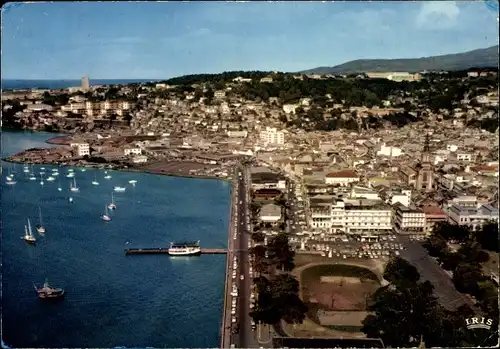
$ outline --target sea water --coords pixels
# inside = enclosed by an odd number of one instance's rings
[[[231,185],[215,180],[178,178],[129,172],[107,171],[113,178],[106,180],[104,170],[74,168],[76,182],[80,190],[76,193],[69,190],[73,178],[66,178],[68,167],[61,167],[55,181],[40,183],[40,167],[45,167],[45,179],[55,166],[43,165],[33,166],[37,181],[30,181],[22,166],[2,163],[3,169],[1,189],[2,257],[2,333],[4,343],[14,347],[215,347],[219,346],[224,287],[225,255],[171,258],[166,255],[139,255],[125,256],[124,249],[135,247],[167,247],[170,241],[200,240],[203,247],[227,247],[227,232]],[[28,148],[50,146],[43,142],[55,134],[24,132],[2,132],[2,156]],[[38,299],[32,283],[42,284],[47,277],[52,286],[65,288],[66,296],[62,301],[46,302]],[[101,219],[115,186],[127,187],[124,193],[113,193],[117,209],[108,213],[112,219],[108,224]],[[37,240],[36,247],[23,242],[24,226],[29,217]],[[39,206],[46,232],[42,237],[34,227],[39,222]],[[15,186],[6,185],[5,176],[14,171]],[[99,183],[98,187],[90,184],[95,178]],[[137,180],[135,186],[127,182]]]

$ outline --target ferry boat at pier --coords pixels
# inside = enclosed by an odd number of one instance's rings
[[[177,243],[175,242],[171,242],[168,251],[169,255],[176,256],[185,256],[200,255],[201,253],[200,241],[195,241],[191,242],[181,242]]]

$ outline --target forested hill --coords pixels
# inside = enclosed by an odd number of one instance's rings
[[[490,47],[461,53],[419,58],[405,59],[376,59],[356,60],[332,67],[319,67],[302,72],[309,74],[333,74],[346,73],[369,72],[384,72],[397,71],[410,72],[433,71],[449,71],[464,70],[472,68],[493,67],[498,67],[499,55],[499,45]]]

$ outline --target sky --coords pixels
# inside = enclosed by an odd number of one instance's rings
[[[189,74],[212,73],[235,70],[256,70],[294,72],[322,66],[333,66],[357,59],[413,58],[461,52],[498,45],[498,14],[489,9],[482,1],[359,2],[93,2],[9,3],[2,8],[1,55],[2,79],[77,79],[85,75],[95,79],[162,79]]]

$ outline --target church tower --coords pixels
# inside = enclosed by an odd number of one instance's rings
[[[427,192],[431,192],[434,187],[434,178],[432,165],[430,161],[430,146],[429,135],[427,132],[424,147],[421,156],[418,173],[416,186],[418,190],[424,190]]]

